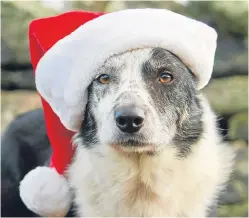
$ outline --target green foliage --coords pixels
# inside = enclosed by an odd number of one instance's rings
[[[248,140],[248,112],[246,111],[241,113],[236,114],[229,119],[229,133],[228,135],[230,139],[237,139],[241,138],[245,140]]]
[[[239,34],[245,37],[248,35],[248,1],[191,1],[186,9],[187,13],[197,19],[204,18],[212,18],[216,23],[220,31],[226,34]]]
[[[40,2],[36,1],[1,1],[1,16],[2,20],[1,25],[2,32],[1,34],[1,38],[6,45],[13,51],[14,56],[12,61],[15,61],[21,63],[29,63],[29,55],[28,28],[30,23],[33,19],[47,16],[51,16],[56,14],[54,10],[47,8],[43,7]]]
[[[246,76],[232,76],[232,77],[216,79],[211,81],[207,87],[203,90],[207,97],[212,107],[217,113],[222,114],[233,114],[238,112],[243,111],[248,109],[248,77]]]

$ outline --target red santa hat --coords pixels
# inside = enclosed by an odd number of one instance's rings
[[[43,216],[65,216],[71,204],[71,193],[64,173],[73,156],[74,152],[71,140],[74,133],[78,131],[83,120],[85,107],[87,100],[87,88],[91,82],[97,75],[96,69],[102,65],[106,59],[114,55],[133,49],[153,47],[162,47],[179,57],[197,78],[197,88],[201,89],[207,84],[212,74],[216,45],[217,35],[215,30],[203,23],[164,9],[130,9],[107,14],[83,12],[83,11],[65,13],[59,16],[36,20],[31,23],[29,32],[31,59],[35,72],[37,90],[41,96],[45,114],[45,118],[48,135],[53,149],[51,167],[37,167],[26,175],[20,185],[20,196],[29,209]]]

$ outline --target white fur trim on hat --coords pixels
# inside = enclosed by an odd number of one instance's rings
[[[64,176],[57,173],[57,172],[54,168],[44,167],[37,167],[28,173],[21,182],[19,187],[20,191],[20,196],[25,205],[32,211],[39,215],[49,217],[54,217],[58,216],[61,217],[66,215],[71,205],[71,195],[68,183]]]
[[[86,23],[64,38],[56,43],[41,59],[37,66],[36,73],[36,83],[38,91],[49,104],[58,116],[65,127],[70,130],[77,131],[83,120],[84,109],[87,101],[87,94],[86,90],[88,86],[98,73],[96,69],[102,65],[105,60],[111,56],[134,48],[161,47],[168,50],[180,58],[196,76],[198,81],[198,89],[203,88],[208,82],[212,73],[216,46],[217,34],[215,30],[203,23],[164,9],[130,9],[107,14],[101,16]]]

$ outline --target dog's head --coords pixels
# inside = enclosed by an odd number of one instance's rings
[[[203,125],[201,120],[202,114],[202,109],[197,96],[196,85],[196,78],[182,62],[180,59],[164,49],[158,48],[148,48],[133,50],[110,57],[98,70],[98,75],[88,88],[88,102],[86,108],[84,120],[80,132],[80,137],[83,141],[83,145],[90,148],[94,146],[111,146],[117,149],[129,152],[141,152],[154,153],[169,146],[173,146],[177,148],[181,155],[186,155],[191,149],[191,145],[197,141],[203,132]]]

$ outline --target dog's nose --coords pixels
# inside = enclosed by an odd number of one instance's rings
[[[142,108],[127,106],[125,107],[120,107],[116,109],[114,116],[115,116],[116,124],[119,129],[124,132],[130,133],[134,133],[136,132],[143,126],[144,122],[145,114],[143,109]]]

